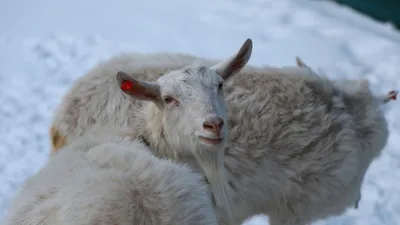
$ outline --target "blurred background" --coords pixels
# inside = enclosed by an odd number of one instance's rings
[[[340,0],[336,1],[288,0],[213,0],[194,1],[174,0],[165,1],[161,0],[116,0],[112,1],[98,0],[34,0],[0,0],[0,215],[0,220],[7,209],[9,202],[26,178],[38,171],[47,161],[50,148],[48,134],[50,121],[53,111],[74,80],[80,77],[98,61],[124,51],[150,52],[165,51],[189,53],[205,57],[222,58],[233,53],[246,38],[252,38],[254,45],[253,53],[249,63],[253,65],[276,66],[295,65],[295,57],[299,56],[314,69],[320,69],[330,77],[368,78],[375,93],[383,93],[400,87],[400,2],[396,0]],[[400,138],[399,103],[394,102],[386,112],[391,134],[383,155],[371,165],[364,182],[359,209],[349,209],[344,215],[316,222],[321,225],[400,225],[400,151],[398,142]],[[260,216],[249,220],[248,224],[267,224],[265,217]]]

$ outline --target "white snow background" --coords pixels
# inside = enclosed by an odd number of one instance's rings
[[[48,129],[52,112],[73,81],[79,77],[99,60],[121,51],[135,51],[144,52],[167,51],[191,53],[201,56],[223,58],[234,53],[248,36],[254,40],[254,50],[249,64],[278,66],[295,65],[295,56],[299,56],[314,69],[320,68],[331,77],[365,77],[369,79],[375,92],[381,93],[400,88],[400,34],[388,24],[382,24],[345,7],[326,1],[296,0],[204,0],[200,1],[178,0],[149,0],[145,1],[131,0],[106,1],[102,0],[34,0],[0,0],[0,213],[0,221],[13,195],[27,177],[35,173],[47,161],[49,149]],[[400,225],[400,150],[398,145],[400,138],[400,122],[397,118],[400,113],[400,102],[390,102],[386,113],[390,126],[390,138],[382,156],[372,164],[365,178],[359,210],[349,209],[346,214],[314,223],[318,225]],[[258,216],[246,224],[260,225],[267,224],[265,217]]]

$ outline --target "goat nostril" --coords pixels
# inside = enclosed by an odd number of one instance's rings
[[[203,123],[203,128],[207,130],[212,130],[215,128],[213,126],[206,122],[207,123]]]
[[[203,123],[203,127],[204,129],[212,132],[219,133],[221,130],[224,124],[224,121],[222,119],[218,118],[216,119],[214,119],[206,121]]]

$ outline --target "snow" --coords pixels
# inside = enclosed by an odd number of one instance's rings
[[[390,24],[383,24],[372,20],[352,10],[329,1],[285,0],[256,0],[250,1],[228,0],[211,1],[155,0],[139,1],[117,0],[112,1],[78,0],[61,1],[53,0],[2,0],[0,4],[0,101],[3,105],[0,109],[0,218],[4,214],[13,195],[27,177],[35,173],[47,161],[49,149],[48,130],[52,112],[72,82],[101,59],[105,59],[118,52],[125,51],[153,52],[158,51],[184,52],[209,57],[224,57],[233,53],[247,37],[253,38],[254,49],[250,64],[279,66],[294,65],[297,54],[312,67],[322,69],[329,77],[364,77],[369,79],[374,91],[381,94],[400,87],[400,33],[394,30]],[[382,156],[374,162],[368,171],[362,190],[362,198],[358,209],[350,209],[343,215],[316,222],[315,225],[396,225],[400,219],[400,150],[397,144],[400,139],[400,121],[396,120],[400,107],[400,103],[392,102],[387,106],[386,115],[390,125],[390,138]],[[256,216],[245,224],[267,224],[266,216]]]

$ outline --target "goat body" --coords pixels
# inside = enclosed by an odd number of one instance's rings
[[[224,94],[227,104],[229,133],[227,142],[224,148],[223,168],[207,167],[207,162],[171,150],[163,139],[164,131],[156,127],[161,123],[157,118],[155,111],[145,111],[148,106],[138,99],[130,98],[120,92],[115,80],[115,75],[118,70],[122,70],[138,79],[152,81],[169,72],[181,69],[194,62],[207,66],[215,65],[217,60],[201,58],[185,54],[152,53],[154,54],[124,53],[99,64],[76,82],[67,94],[54,115],[52,139],[62,140],[65,144],[92,129],[99,129],[105,124],[140,130],[134,137],[145,139],[156,156],[162,158],[172,158],[190,163],[208,178],[210,184],[221,181],[224,175],[231,200],[232,219],[230,224],[240,224],[247,218],[255,214],[264,213],[268,215],[271,225],[306,225],[316,220],[343,213],[346,208],[358,203],[363,178],[372,160],[379,156],[386,143],[388,136],[388,129],[386,121],[379,107],[383,103],[381,99],[373,95],[366,81],[357,81],[352,85],[345,85],[348,81],[333,81],[317,75],[303,63],[298,60],[298,66],[283,68],[246,66],[236,75],[225,82]],[[58,141],[53,141],[53,152],[57,151]],[[141,118],[149,118],[145,121],[154,121],[145,124]],[[55,133],[60,133],[57,139]],[[213,194],[218,198],[218,193]]]
[[[105,225],[116,224],[120,225],[129,224],[154,225],[217,225],[217,220],[213,210],[206,184],[200,175],[192,171],[189,167],[170,160],[163,160],[156,157],[141,143],[125,136],[116,135],[110,136],[101,134],[96,136],[89,134],[84,137],[78,138],[58,154],[50,158],[48,163],[38,172],[28,179],[12,201],[11,206],[2,224],[7,225]]]

